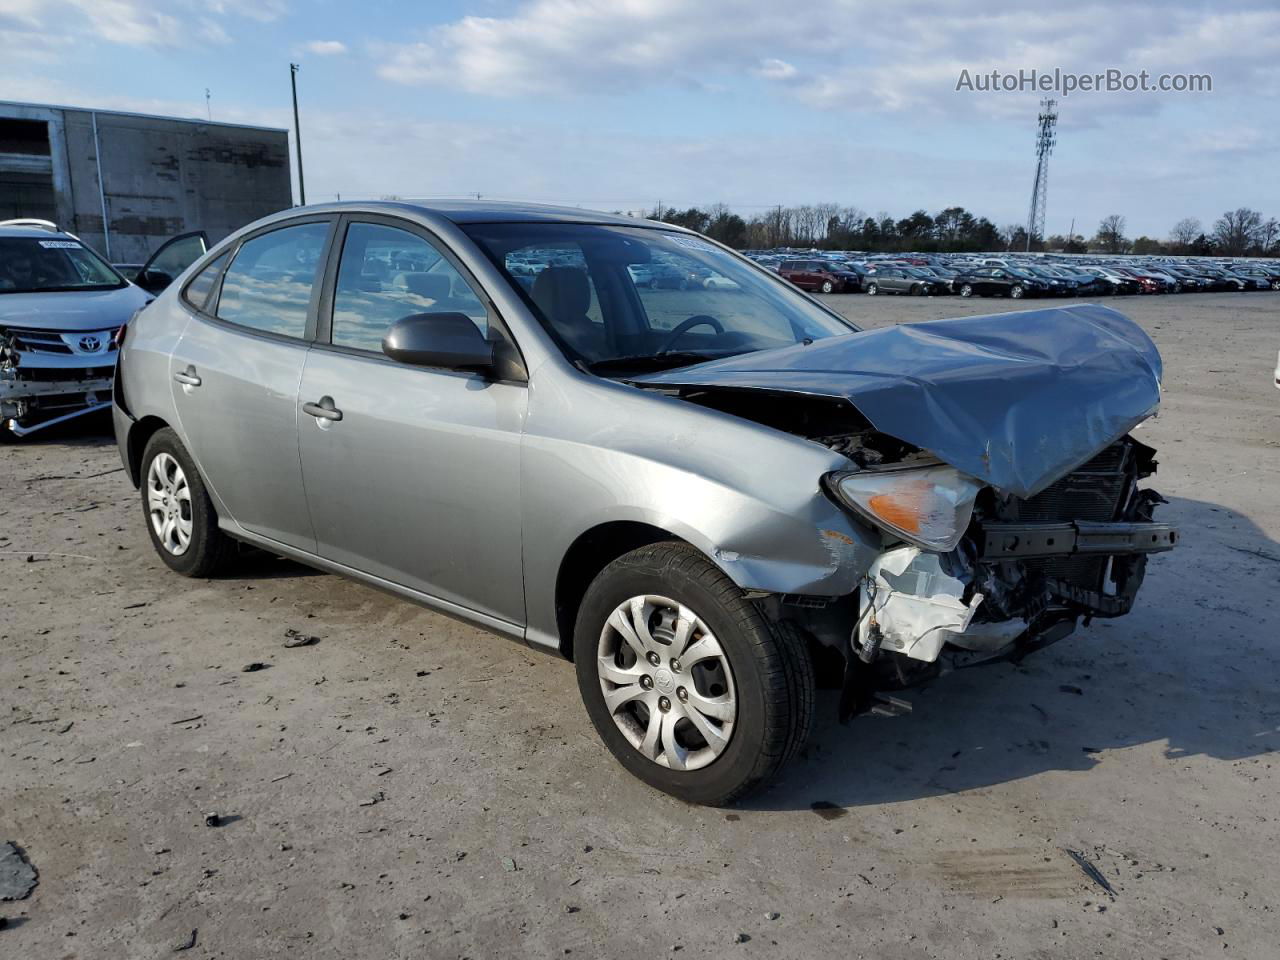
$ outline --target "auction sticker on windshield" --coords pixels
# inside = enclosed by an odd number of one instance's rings
[[[55,240],[42,240],[38,243],[42,248],[49,249],[79,249],[81,245],[75,241]]]

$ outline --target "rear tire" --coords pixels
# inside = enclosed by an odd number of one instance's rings
[[[1021,285],[1014,285],[1010,290],[1010,296],[1014,299],[1020,299],[1024,296],[1025,290]]]
[[[141,461],[140,488],[144,521],[154,547],[162,560],[175,572],[188,577],[208,577],[224,568],[236,552],[236,543],[219,529],[217,515],[194,462],[174,431],[167,427],[157,431],[146,444]]]
[[[720,569],[688,543],[662,542],[635,550],[610,563],[588,587],[574,631],[575,668],[583,701],[598,734],[623,767],[645,783],[687,802],[717,806],[731,803],[767,782],[802,747],[812,728],[815,693],[813,665],[802,635],[791,624],[771,624]],[[710,709],[695,718],[695,703]]]
[[[971,285],[966,283],[961,286],[960,292],[960,296],[966,298],[972,297],[974,293],[974,289]]]

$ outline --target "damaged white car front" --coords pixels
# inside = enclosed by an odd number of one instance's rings
[[[138,285],[128,281],[75,236],[38,221],[0,225],[0,433],[18,438],[77,417],[110,408],[119,329],[161,289],[205,249],[204,233],[189,234],[164,244],[139,274]]]

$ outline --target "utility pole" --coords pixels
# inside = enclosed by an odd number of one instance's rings
[[[207,113],[207,117],[211,122],[211,91],[206,86],[205,91]]]
[[[305,192],[305,183],[303,171],[302,151],[300,137],[300,129],[297,96],[296,75],[300,68],[298,64],[290,63],[293,105],[295,142],[297,157],[300,205],[306,205]]]
[[[1043,235],[1047,200],[1048,159],[1056,142],[1055,130],[1058,117],[1055,99],[1046,99],[1041,101],[1041,112],[1038,117],[1039,126],[1036,145],[1037,149],[1037,165],[1027,226],[1027,252],[1030,252],[1034,241]]]

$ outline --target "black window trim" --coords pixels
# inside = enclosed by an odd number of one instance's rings
[[[207,269],[223,257],[227,257],[226,261],[219,268],[205,297],[205,305],[215,298],[215,294],[220,294],[221,281],[227,267],[234,258],[229,255],[233,252],[232,246],[228,245],[209,252],[212,256],[206,254],[206,261],[193,273],[191,277],[183,286],[179,294],[179,298],[185,306],[199,314],[204,313],[204,308],[191,300],[189,296],[189,289],[203,273]]]
[[[231,244],[218,247],[206,255],[207,259],[183,287],[179,300],[186,309],[200,319],[239,333],[281,343],[309,346],[316,341],[317,311],[335,236],[335,229],[339,218],[333,214],[311,214],[272,222],[240,237]],[[268,233],[310,223],[327,223],[329,227],[320,256],[320,262],[326,268],[317,271],[316,279],[313,283],[303,336],[299,337],[254,328],[225,319],[215,314],[222,292],[222,285],[227,269],[236,259],[245,243]],[[204,268],[218,257],[229,252],[230,256],[216,278],[204,308],[197,307],[187,299],[187,289],[202,272]]]
[[[312,342],[316,349],[390,364],[403,369],[406,365],[396,361],[379,351],[332,343],[332,318],[336,281],[349,228],[354,224],[367,224],[398,229],[424,240],[440,254],[470,286],[486,312],[486,322],[492,328],[496,328],[512,347],[520,369],[519,376],[489,377],[493,382],[528,385],[528,366],[518,342],[487,290],[474,274],[456,255],[447,242],[433,231],[419,223],[383,213],[346,212],[339,215],[331,235],[317,306],[315,335]],[[478,374],[445,368],[425,367],[416,368],[431,373],[473,377]]]

